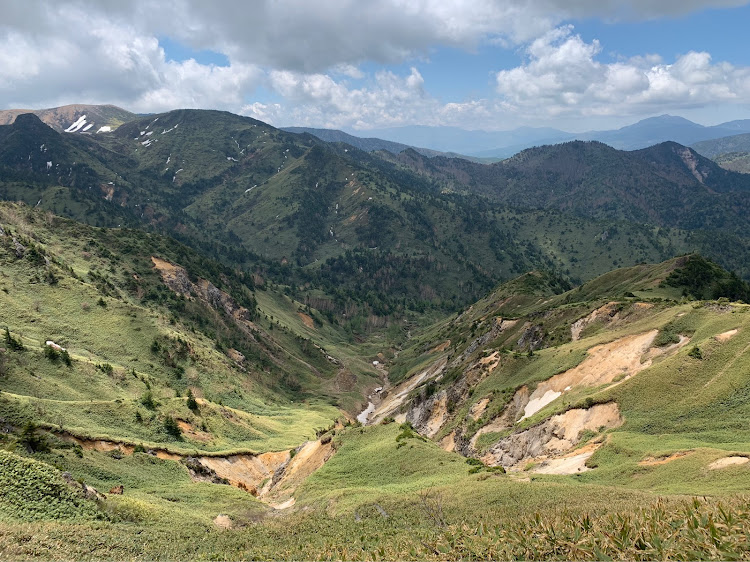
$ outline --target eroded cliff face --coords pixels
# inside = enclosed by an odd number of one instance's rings
[[[249,310],[240,306],[226,293],[220,290],[209,281],[199,278],[195,283],[191,280],[186,270],[182,267],[156,257],[151,258],[153,265],[159,272],[165,285],[174,292],[190,299],[196,298],[205,302],[215,310],[223,311],[230,317],[238,321],[249,322],[252,318]]]
[[[532,350],[529,340],[540,331],[529,321],[489,316],[481,321],[488,329],[467,343],[459,353],[448,345],[432,348],[430,352],[440,352],[434,363],[400,385],[379,416],[370,419],[375,422],[383,418],[386,410],[398,422],[409,422],[420,434],[437,440],[442,448],[482,460],[486,464],[516,471],[536,462],[539,472],[568,473],[586,470],[585,462],[606,437],[603,432],[621,425],[623,420],[617,404],[612,402],[570,409],[561,413],[562,397],[574,391],[574,402],[582,403],[581,391],[599,389],[619,384],[651,366],[654,361],[675,353],[691,340],[681,335],[678,343],[660,347],[653,345],[659,330],[652,329],[616,338],[608,342],[591,344],[581,362],[544,380],[506,389],[513,394],[498,412],[497,394],[493,405],[492,395],[474,396],[472,390],[489,377],[503,376],[503,365],[519,360],[521,354],[494,347],[511,333],[521,334],[518,346]],[[645,303],[622,303],[611,301],[570,320],[563,328],[571,334],[571,342],[580,342],[583,330],[595,323],[595,329],[621,329],[625,324],[640,320],[653,305]],[[538,417],[546,408],[551,412],[546,419]],[[441,381],[446,374],[453,379],[449,385]],[[539,420],[530,427],[525,419]],[[589,443],[582,450],[582,437]],[[502,334],[512,327],[515,331]]]
[[[598,404],[586,409],[572,409],[562,414],[556,415],[537,425],[522,431],[516,432],[501,440],[489,449],[488,453],[481,458],[488,465],[516,468],[532,460],[541,460],[566,454],[579,444],[584,432],[589,431],[595,433],[621,426],[623,422],[617,403],[612,402],[604,404]]]

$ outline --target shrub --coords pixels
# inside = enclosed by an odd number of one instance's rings
[[[38,428],[36,424],[30,421],[25,424],[17,442],[21,445],[30,453],[45,452],[49,452],[50,449],[48,441],[45,435],[37,433]]]
[[[177,422],[173,417],[167,416],[164,421],[163,426],[164,429],[167,434],[176,439],[181,439],[181,431]]]
[[[188,388],[187,399],[187,407],[192,411],[197,413],[199,409],[199,407],[197,402],[191,390],[189,389]]]
[[[49,345],[44,345],[44,354],[46,358],[52,362],[57,362],[60,358],[60,353],[56,349]]]
[[[15,338],[11,335],[7,326],[6,325],[5,332],[4,340],[7,348],[12,351],[22,351],[25,349],[20,339]]]
[[[152,392],[149,390],[145,392],[140,401],[143,406],[150,410],[156,410],[159,404],[154,400]],[[137,417],[141,414],[137,413],[136,415]]]

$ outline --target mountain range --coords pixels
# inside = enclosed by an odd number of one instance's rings
[[[501,159],[509,157],[526,148],[575,140],[599,141],[621,150],[632,150],[644,148],[662,142],[671,141],[690,146],[696,142],[750,132],[750,120],[737,120],[713,126],[704,126],[677,116],[663,115],[642,120],[634,124],[614,130],[594,131],[579,133],[571,133],[552,128],[540,128],[524,127],[506,131],[470,131],[454,127],[409,126],[396,128],[363,130],[357,132],[370,137],[375,137],[402,144],[446,152],[457,153],[479,158]]]
[[[750,223],[750,175],[730,171],[674,139],[626,152],[596,140],[568,140],[525,149],[492,165],[368,139],[311,131],[290,132],[229,112],[185,109],[138,117],[108,106],[75,106],[10,116],[0,128],[0,548],[7,558],[151,559],[740,559],[747,556],[750,387]],[[644,136],[658,133],[658,121],[636,127]],[[669,119],[677,131],[691,126]]]

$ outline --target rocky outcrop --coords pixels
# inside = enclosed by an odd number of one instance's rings
[[[106,496],[94,488],[84,483],[85,482],[75,480],[69,472],[63,472],[61,475],[66,484],[72,488],[82,497],[88,500],[99,501],[106,499]]]
[[[205,279],[199,279],[194,283],[184,268],[156,257],[151,258],[153,265],[159,272],[165,285],[173,291],[189,299],[196,298],[205,302],[215,310],[222,311],[232,318],[247,322],[253,319],[250,311],[236,303],[233,298]]]
[[[545,335],[543,326],[527,323],[523,332],[517,343],[518,347],[522,349],[526,349],[533,351],[540,349],[542,347]]]
[[[616,320],[622,307],[620,303],[612,301],[596,309],[586,316],[579,319],[571,325],[571,337],[572,341],[578,341],[583,330],[595,321],[601,320],[607,323]]]
[[[488,465],[508,467],[515,467],[532,459],[536,460],[559,456],[569,451],[578,444],[584,431],[591,431],[595,432],[620,426],[623,422],[617,403],[611,402],[604,404],[598,404],[586,409],[572,409],[562,414],[553,416],[542,423],[528,429],[514,433],[495,444],[482,459]]]

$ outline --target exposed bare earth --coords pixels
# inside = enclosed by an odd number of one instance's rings
[[[604,404],[598,404],[588,409],[573,409],[550,418],[542,423],[523,431],[514,433],[495,444],[482,459],[485,464],[519,468],[529,460],[549,459],[562,456],[569,452],[578,444],[582,432],[586,430],[593,431],[618,427],[623,423],[617,403],[611,402]]]
[[[600,446],[600,444],[590,444],[573,452],[561,457],[542,461],[539,465],[536,466],[530,471],[539,474],[549,474],[562,475],[575,474],[592,470],[584,464],[594,453]]]
[[[685,457],[693,451],[680,451],[667,456],[661,457],[648,457],[639,462],[639,466],[657,466],[667,464],[673,461]]]
[[[578,320],[571,325],[571,335],[572,341],[578,341],[583,330],[598,318],[602,318],[613,319],[617,315],[617,311],[619,304],[618,302],[610,302],[593,311],[588,315]]]
[[[715,470],[725,468],[730,466],[734,466],[743,465],[749,462],[750,458],[742,456],[729,456],[717,460],[708,465],[709,470]]]
[[[368,424],[375,424],[380,422],[384,418],[395,413],[406,400],[410,392],[425,381],[436,378],[444,371],[447,361],[444,357],[417,375],[407,380],[392,388],[387,390],[379,403],[375,404],[375,409],[369,417]]]
[[[317,440],[307,442],[296,449],[296,453],[293,458],[289,451],[269,452],[258,454],[249,453],[229,455],[195,456],[190,459],[214,473],[217,477],[226,479],[229,484],[244,490],[273,506],[279,504],[286,505],[277,509],[282,509],[294,504],[292,495],[298,486],[309,476],[321,467],[335,452],[330,441],[324,444]],[[118,450],[125,455],[133,454],[135,447],[131,444],[100,440],[88,440],[69,435],[62,435],[65,439],[79,443],[83,449],[107,452]],[[148,451],[158,458],[175,461],[182,461],[186,456],[159,449]],[[196,477],[197,481],[205,478]]]
[[[225,529],[232,529],[232,521],[228,516],[223,514],[219,514],[214,518],[213,522],[218,528]]]
[[[297,313],[297,314],[305,325],[307,327],[313,329],[314,327],[314,323],[313,318],[308,315],[304,313],[300,312]]]
[[[727,341],[732,338],[732,337],[738,333],[738,329],[733,329],[720,334],[718,334],[715,338],[716,340],[723,343]]]
[[[652,330],[641,334],[627,336],[606,344],[595,346],[588,350],[586,359],[576,367],[540,383],[530,397],[524,411],[523,419],[531,416],[571,389],[582,386],[586,387],[597,386],[614,382],[618,377],[624,380],[649,367],[655,358],[672,352],[687,344],[689,338],[681,337],[679,343],[665,348],[650,348],[659,330]]]

